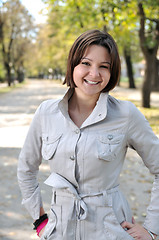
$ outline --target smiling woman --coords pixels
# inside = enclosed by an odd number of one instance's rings
[[[85,53],[79,64],[74,68],[73,75],[74,82],[76,86],[75,91],[79,91],[85,95],[91,95],[91,96],[95,95],[96,100],[94,101],[96,102],[98,98],[100,93],[107,85],[109,81],[110,77],[110,70],[109,66],[111,61],[109,53],[107,49],[101,46],[95,45],[89,46]]]
[[[94,239],[103,240],[131,240],[135,239],[148,240],[155,239],[159,231],[159,140],[154,134],[145,118],[131,102],[118,100],[108,94],[115,87],[120,76],[120,60],[117,47],[114,40],[108,33],[97,30],[90,30],[79,36],[75,41],[69,53],[66,77],[64,83],[70,87],[63,98],[58,100],[49,100],[42,103],[37,110],[30,128],[23,148],[19,156],[18,171],[19,184],[23,195],[23,202],[33,218],[36,231],[41,240],[60,240],[64,239],[71,240],[90,240]],[[135,223],[128,203],[119,187],[119,179],[128,147],[135,149],[151,172],[155,176],[152,191],[152,197],[147,212],[147,216],[143,227]],[[39,185],[37,181],[37,175],[42,158],[48,161],[51,171],[50,176],[46,179],[45,183],[53,188],[52,202],[48,219],[43,207]]]

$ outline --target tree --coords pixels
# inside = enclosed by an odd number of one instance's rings
[[[144,9],[142,2],[138,3],[138,7],[140,19],[140,31],[139,29],[140,44],[142,51],[145,57],[146,65],[144,81],[142,91],[142,106],[148,108],[150,107],[150,96],[152,89],[156,82],[156,80],[158,81],[157,88],[159,85],[159,78],[158,78],[156,58],[159,44],[159,19],[155,18],[150,18],[146,16]],[[156,75],[157,73],[157,77],[156,79]]]
[[[65,37],[69,38],[71,34],[76,37],[81,33],[86,30],[94,28],[102,29],[102,30],[110,32],[118,42],[118,43],[122,43],[122,47],[124,50],[124,56],[126,60],[127,72],[128,72],[129,86],[134,89],[135,85],[133,75],[131,56],[132,54],[131,49],[131,45],[133,41],[132,33],[129,29],[134,28],[134,21],[129,21],[129,23],[126,23],[127,15],[127,9],[122,1],[110,1],[98,0],[88,1],[80,0],[76,1],[68,0],[59,1],[53,0],[48,0],[50,10],[49,15],[50,22],[52,26],[52,31],[56,32],[53,36],[57,35],[60,31],[65,29]],[[135,15],[132,10],[131,14]]]
[[[33,29],[32,19],[28,12],[20,2],[19,0],[7,0],[9,1],[2,2],[2,5],[0,11],[0,42],[2,45],[2,49],[3,61],[6,72],[6,76],[8,84],[9,87],[13,81],[12,74],[16,68],[16,62],[18,61],[14,60],[18,57],[19,58],[23,56],[26,49],[23,47],[21,55],[16,55],[19,53],[15,53],[15,49],[19,50],[18,49],[18,46],[15,45],[18,44],[20,40],[18,39],[25,39],[29,37],[31,37],[31,32]],[[13,50],[14,47],[14,52]],[[20,63],[20,58],[19,61]],[[21,62],[22,64],[22,59]]]
[[[0,49],[0,82],[4,82],[5,78],[5,69],[4,69],[2,57],[1,51]],[[1,45],[0,44],[0,48],[1,50]]]
[[[117,1],[110,1],[112,0],[106,1],[101,0],[97,1],[99,4],[98,8],[100,9],[102,17],[100,18],[103,20],[101,24],[103,25],[103,30],[105,31],[109,31],[111,34],[116,40],[118,44],[119,48],[121,48],[121,54],[125,59],[126,66],[127,70],[127,74],[129,82],[129,88],[135,88],[135,83],[133,70],[132,57],[132,47],[134,51],[134,39],[136,42],[136,17],[135,13],[134,8],[130,8],[129,5],[128,1],[119,0]],[[129,18],[127,17],[129,14]]]
[[[73,37],[73,39],[83,31],[94,28],[102,29],[109,32],[115,39],[119,47],[120,52],[125,58],[129,80],[129,86],[133,88],[135,87],[133,75],[132,59],[140,59],[142,52],[146,61],[145,77],[142,91],[142,104],[145,108],[150,106],[150,93],[152,89],[159,90],[159,80],[158,71],[159,65],[157,58],[157,53],[159,41],[158,37],[159,17],[159,9],[158,0],[145,0],[144,2],[139,0],[116,0],[112,1],[98,0],[89,1],[79,0],[75,1],[71,0],[55,1],[57,0],[45,0],[49,5],[50,10],[49,14],[51,19],[53,19],[52,28],[54,32],[53,38],[62,32],[62,40],[67,44],[69,38]],[[52,18],[52,16],[56,16],[58,18]],[[59,28],[55,28],[57,24]]]
[[[129,88],[136,88],[134,78],[133,69],[131,56],[131,52],[130,47],[125,47],[123,50],[123,52],[127,68],[127,74],[129,81]]]
[[[30,50],[31,41],[26,37],[17,38],[16,43],[14,40],[12,51],[13,64],[13,68],[16,74],[18,82],[20,83],[23,82],[25,73],[25,68],[26,52],[28,53]],[[28,62],[31,57],[30,55],[30,58],[27,59]]]

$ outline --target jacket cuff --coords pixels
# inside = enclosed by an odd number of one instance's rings
[[[147,216],[143,225],[146,229],[157,235],[159,235],[159,175],[156,175],[153,185],[151,196],[151,200],[150,204],[147,209]]]
[[[41,193],[40,195],[40,190],[39,186],[38,186],[35,191],[30,198],[26,199],[23,199],[22,202],[22,206],[23,204],[28,211],[31,216],[34,220],[39,219],[40,215],[40,209],[43,205],[42,202]]]

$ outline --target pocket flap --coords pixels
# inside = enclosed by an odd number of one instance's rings
[[[48,135],[44,134],[42,137],[43,144],[42,145],[42,155],[45,160],[49,160],[52,159],[55,153],[61,137],[62,137],[62,134],[56,135],[57,136]]]
[[[46,134],[43,134],[42,137],[42,141],[46,144],[51,144],[55,142],[60,138],[61,138],[62,134],[59,134],[55,136]]]
[[[105,135],[99,135],[98,138],[100,142],[107,144],[116,144],[120,143],[123,137],[123,135],[121,134],[117,134],[109,133]]]
[[[114,160],[117,156],[121,149],[120,146],[121,142],[122,143],[124,136],[124,134],[118,133],[105,133],[107,134],[99,135],[97,137],[98,141],[97,142],[98,154],[98,158],[109,162]]]

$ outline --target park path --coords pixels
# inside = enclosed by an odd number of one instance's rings
[[[66,90],[66,88],[59,83],[48,80],[33,80],[28,82],[24,87],[5,94],[0,95],[0,167],[1,171],[0,178],[1,187],[0,196],[0,240],[25,240],[38,239],[32,228],[32,220],[26,210],[21,205],[21,196],[17,182],[16,172],[17,168],[17,161],[19,153],[24,141],[30,123],[37,106],[44,100],[50,98],[61,98]],[[127,197],[132,209],[133,214],[138,222],[142,223],[144,220],[146,212],[146,207],[149,200],[153,177],[143,164],[139,156],[134,151],[130,150],[128,152],[121,177],[121,187],[124,193]],[[42,191],[42,195],[44,202],[44,208],[48,213],[51,199],[51,189],[42,182],[49,176],[49,168],[46,161],[42,163],[40,170],[39,179]],[[135,90],[129,91],[118,87],[113,94],[117,96],[122,94],[131,98],[129,99],[140,98],[140,92]],[[158,105],[159,101],[159,95],[153,95],[153,105]]]
[[[32,220],[26,211],[21,205],[21,195],[18,187],[16,174],[17,166],[17,161],[20,150],[22,146],[30,123],[34,113],[38,105],[44,100],[50,98],[58,98],[62,96],[66,90],[65,88],[58,83],[54,83],[53,85],[51,81],[42,81],[32,80],[22,88],[14,90],[12,92],[0,95],[0,170],[1,168],[0,181],[1,185],[0,190],[0,240],[9,240],[13,239],[20,240],[38,239],[37,238],[32,229]],[[47,211],[49,208],[49,204],[50,200],[49,196],[47,196],[49,189],[45,185],[43,189],[42,187],[42,192],[45,203],[44,205]],[[40,176],[39,177],[41,183],[47,178],[49,170],[48,165],[44,163],[42,169]]]

